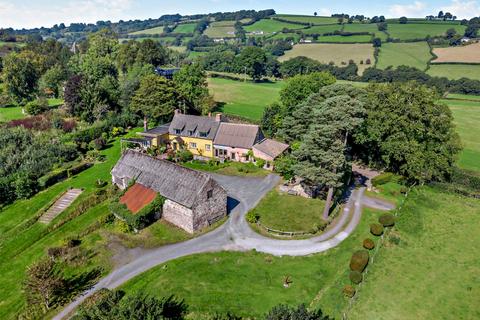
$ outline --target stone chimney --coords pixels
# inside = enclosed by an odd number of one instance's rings
[[[217,113],[215,116],[215,121],[217,122],[221,122],[222,120],[222,115],[221,113]]]
[[[180,114],[181,114],[181,110],[179,109],[175,109],[174,113],[175,115]]]

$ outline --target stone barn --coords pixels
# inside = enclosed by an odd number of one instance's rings
[[[148,155],[131,150],[127,150],[111,171],[113,183],[122,189],[126,189],[132,182],[143,187],[135,189],[154,191],[167,199],[163,205],[162,218],[171,223],[191,233],[208,226],[227,215],[227,192],[212,177],[207,174],[183,167],[169,161],[157,159]]]

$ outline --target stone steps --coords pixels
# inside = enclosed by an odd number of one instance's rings
[[[44,214],[40,217],[39,222],[46,224],[50,223],[54,219],[61,213],[71,205],[75,200],[84,190],[78,189],[70,189],[61,196]]]

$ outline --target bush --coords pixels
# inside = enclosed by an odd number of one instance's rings
[[[3,108],[8,107],[14,105],[14,103],[10,96],[6,94],[0,94],[0,108]]]
[[[383,225],[376,223],[370,225],[370,231],[373,235],[377,236],[381,236],[383,234],[384,230],[384,229]]]
[[[177,160],[184,163],[185,162],[187,162],[193,160],[193,156],[192,152],[191,152],[187,150],[181,150],[176,153]]]
[[[107,145],[106,140],[102,137],[92,140],[88,145],[89,149],[100,150],[105,149],[103,148]]]
[[[343,292],[345,296],[349,298],[353,298],[353,295],[354,297],[356,291],[354,287],[350,285],[346,285],[343,289]]]
[[[95,150],[91,150],[87,151],[85,158],[85,160],[91,162],[100,161],[100,162],[104,160],[105,156],[100,153],[99,151],[94,149]]]
[[[78,164],[67,170],[68,176],[69,177],[71,177],[93,166],[93,164],[89,162],[84,162],[79,164]]]
[[[120,127],[113,127],[113,128],[111,133],[112,137],[116,137],[120,135],[123,135],[125,131],[124,128]]]
[[[42,113],[48,110],[49,109],[48,102],[46,99],[37,99],[26,104],[25,106],[25,110],[28,114],[33,115],[37,115]]]
[[[258,158],[255,159],[255,165],[256,163],[257,167],[262,168],[265,166],[266,162],[265,160]]]
[[[381,224],[385,227],[390,227],[394,226],[395,222],[395,217],[391,214],[387,213],[380,216],[378,220],[380,224]]]
[[[156,198],[149,204],[136,213],[134,214],[127,208],[125,204],[120,203],[118,198],[110,204],[110,212],[126,222],[130,227],[136,230],[142,229],[154,222],[157,213],[162,212],[163,205],[165,201],[165,198],[158,194],[157,194]]]
[[[45,175],[38,179],[39,186],[43,189],[47,188],[67,178],[68,174],[67,169],[63,169],[59,170],[56,170],[51,172],[46,175]]]
[[[251,223],[257,223],[260,217],[259,214],[254,210],[252,210],[248,212],[246,216],[247,221]]]
[[[371,182],[374,187],[378,187],[379,186],[387,183],[393,180],[394,174],[389,172],[387,172],[382,174],[381,174],[373,178]]]
[[[374,241],[368,238],[363,241],[363,247],[366,249],[371,250],[375,248],[375,245]]]
[[[364,250],[360,250],[355,252],[354,252],[351,258],[350,265],[350,269],[353,271],[363,272],[363,271],[367,265],[369,260],[369,256],[368,251]]]
[[[363,281],[363,277],[361,272],[355,271],[351,271],[349,275],[349,279],[350,279],[352,283],[357,284],[359,284]]]
[[[95,183],[95,187],[97,188],[101,188],[105,187],[108,183],[109,182],[99,179],[97,179]]]

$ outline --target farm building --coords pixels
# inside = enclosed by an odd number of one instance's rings
[[[131,150],[126,150],[111,172],[113,183],[124,190],[133,182],[134,184],[130,187],[121,200],[133,213],[138,211],[154,199],[154,195],[159,194],[165,198],[161,217],[167,221],[191,233],[206,227],[227,215],[227,192],[208,174],[185,168],[168,161],[162,160]]]

